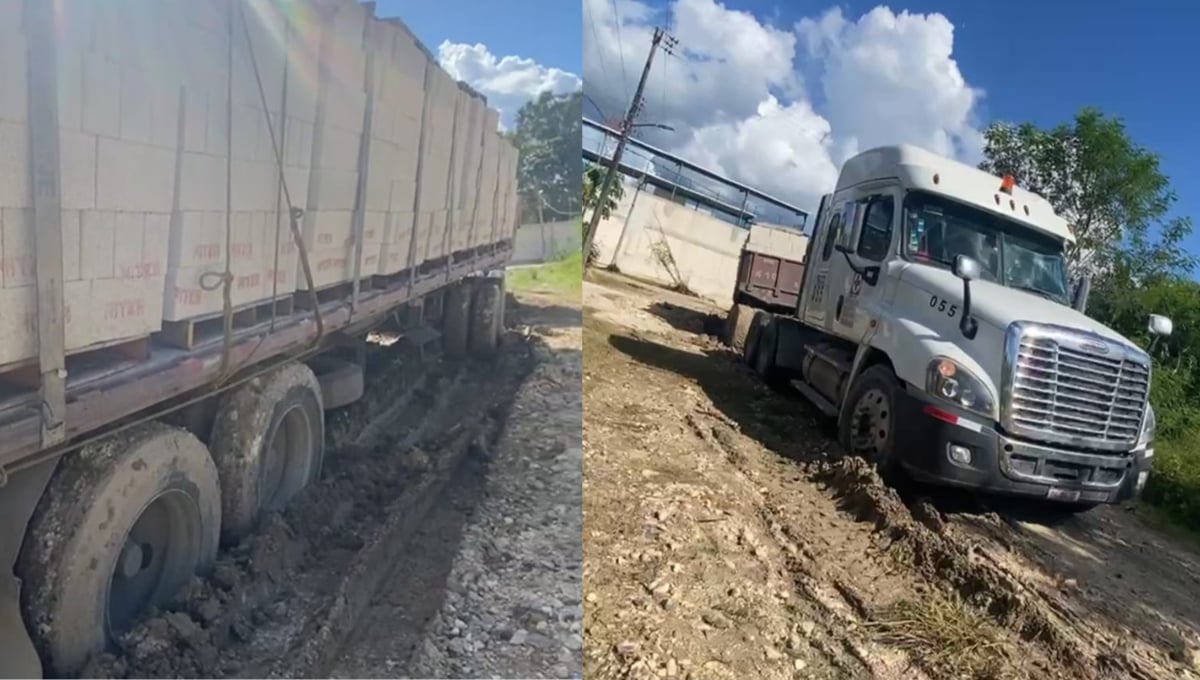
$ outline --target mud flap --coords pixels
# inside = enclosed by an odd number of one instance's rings
[[[28,634],[21,615],[20,602],[20,580],[11,575],[6,578],[0,578],[3,582],[0,586],[0,678],[42,678],[43,674],[40,659]]]

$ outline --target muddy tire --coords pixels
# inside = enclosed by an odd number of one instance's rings
[[[323,409],[330,410],[345,407],[361,399],[365,390],[365,379],[363,367],[356,363],[333,357],[320,357],[309,364],[317,376],[320,387]]]
[[[902,388],[889,366],[880,364],[869,367],[856,377],[848,392],[838,422],[839,441],[847,453],[860,456],[872,464],[886,481],[894,482],[899,468],[895,455],[895,426],[894,417],[897,391]]]
[[[771,315],[764,311],[758,310],[749,316],[751,318],[744,343],[743,352],[743,360],[749,366],[754,367],[756,363],[762,330],[767,326],[770,321]]]
[[[727,314],[723,331],[723,340],[729,347],[739,351],[744,348],[757,310],[747,305],[734,303]]]
[[[455,359],[463,357],[467,353],[472,301],[472,287],[463,282],[452,286],[446,290],[443,301],[442,332],[443,353],[448,358]]]
[[[477,356],[489,356],[496,351],[501,333],[503,321],[504,293],[501,279],[486,278],[477,280],[473,288],[471,299],[470,322],[468,344],[470,352]]]
[[[263,514],[280,510],[319,474],[324,452],[324,427],[321,389],[315,374],[308,366],[298,362],[285,365],[226,394],[220,402],[209,445],[220,474],[223,513],[222,540],[226,545],[238,542],[254,529]]]
[[[779,343],[779,325],[769,317],[759,332],[753,368],[766,385],[776,390],[783,390],[787,388],[787,377],[776,364],[776,360]]]
[[[113,635],[127,630],[147,606],[169,603],[194,574],[207,570],[216,558],[221,524],[221,505],[218,472],[205,446],[190,432],[154,421],[117,434],[65,457],[51,480],[30,523],[16,572],[23,581],[22,604],[26,621],[50,675],[77,675],[91,656],[105,649]]]

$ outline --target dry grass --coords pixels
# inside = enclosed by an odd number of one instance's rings
[[[995,680],[1012,677],[1013,656],[1007,643],[992,623],[969,608],[961,600],[930,596],[918,601],[903,600],[877,610],[867,624],[880,642],[906,650],[931,676],[939,678],[969,678],[975,680]]]

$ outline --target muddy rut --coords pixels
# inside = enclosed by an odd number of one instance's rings
[[[259,530],[236,547],[223,551],[211,575],[194,579],[177,604],[161,612],[154,612],[118,641],[115,651],[94,658],[82,674],[86,677],[299,677],[323,673],[344,646],[357,620],[447,489],[464,488],[467,496],[485,474],[491,450],[502,431],[518,387],[539,361],[541,338],[521,323],[538,318],[537,309],[520,306],[510,297],[510,324],[525,330],[506,334],[504,351],[488,365],[421,360],[420,350],[403,342],[373,349],[368,357],[367,395],[358,403],[327,415],[325,468],[320,482],[311,486],[282,513],[267,518]],[[418,638],[423,621],[393,621],[397,627],[414,626]],[[405,667],[390,667],[388,675],[405,674]]]
[[[1027,505],[918,487],[891,489],[860,459],[844,457],[833,440],[832,425],[795,395],[770,391],[710,335],[719,327],[718,311],[701,302],[619,279],[604,278],[585,285],[585,516],[585,673],[586,677],[795,678],[1200,678],[1200,557],[1192,546],[1172,540],[1141,519],[1138,508],[1108,507],[1056,523]]]

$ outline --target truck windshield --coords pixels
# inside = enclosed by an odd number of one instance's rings
[[[914,261],[950,266],[957,255],[969,255],[980,262],[982,278],[1068,304],[1066,267],[1062,241],[1001,217],[926,192],[910,192],[905,198],[903,215],[905,256]]]

